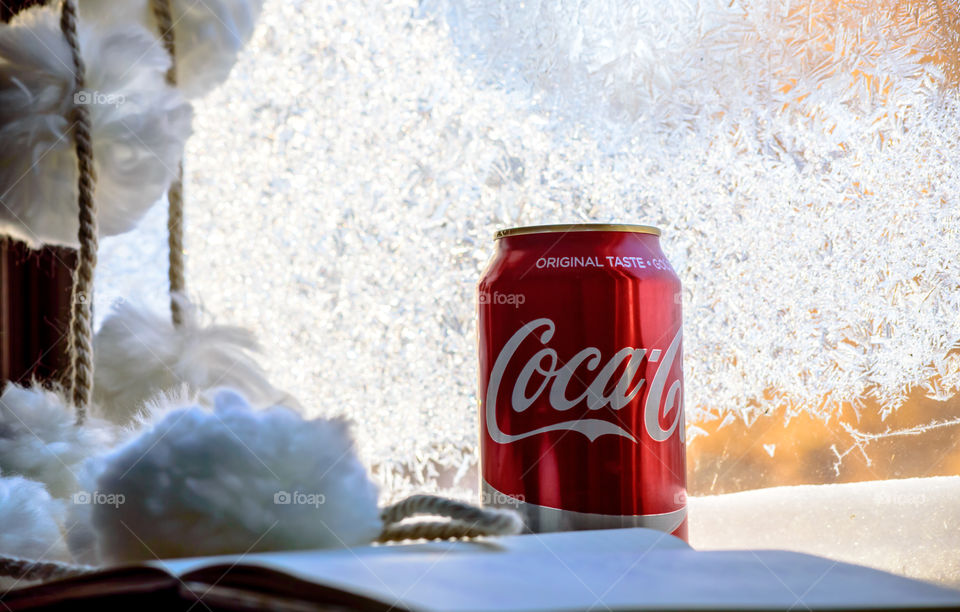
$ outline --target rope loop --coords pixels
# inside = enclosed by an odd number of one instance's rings
[[[13,578],[17,581],[47,581],[78,576],[95,572],[98,568],[86,565],[81,565],[52,561],[38,561],[0,555],[0,576]]]
[[[171,317],[175,326],[182,325],[184,317],[181,305],[172,295],[177,294],[186,294],[183,229],[184,210],[183,199],[183,165],[182,160],[178,167],[177,175],[168,189],[168,278],[169,284]],[[151,5],[164,46],[170,57],[170,67],[166,74],[167,83],[174,87],[177,83],[177,74],[176,51],[173,20],[171,11],[170,0],[151,0]]]
[[[75,0],[62,0],[60,27],[70,49],[73,68],[73,87],[69,97],[73,102],[69,115],[78,161],[78,233],[79,251],[73,277],[72,301],[70,327],[68,380],[73,403],[76,410],[76,421],[79,426],[85,421],[87,409],[91,399],[94,375],[92,306],[93,302],[94,272],[97,260],[98,240],[97,212],[94,197],[96,178],[94,163],[90,109],[79,101],[83,99],[85,67],[77,34],[77,9]]]
[[[414,495],[381,510],[381,518],[385,526],[377,541],[382,542],[416,539],[429,539],[472,538],[476,537],[515,534],[521,531],[523,524],[519,515],[515,511],[482,508],[447,498],[431,495]],[[424,515],[445,517],[452,520],[446,522],[432,521],[424,521],[403,523],[405,519]]]

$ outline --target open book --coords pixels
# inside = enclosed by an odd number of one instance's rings
[[[199,601],[194,609],[254,609],[301,610],[323,608],[373,610],[537,611],[542,610],[734,610],[828,610],[960,609],[960,592],[870,569],[803,554],[780,551],[695,551],[681,540],[658,531],[634,528],[503,537],[484,540],[360,547],[354,549],[268,553],[162,561],[109,569],[99,573],[8,592],[0,600],[9,610],[72,608],[83,604],[180,609]]]

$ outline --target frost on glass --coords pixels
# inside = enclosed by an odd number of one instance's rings
[[[876,398],[884,415],[898,408],[911,388],[922,386],[931,397],[947,399],[960,390],[960,291],[958,195],[960,191],[956,3],[713,2],[527,2],[459,1],[328,2],[268,3],[256,35],[227,83],[199,105],[187,156],[189,286],[219,319],[253,328],[266,348],[265,365],[275,379],[314,413],[346,413],[355,419],[360,449],[393,494],[411,488],[472,487],[477,431],[474,287],[492,250],[493,229],[524,224],[610,220],[656,224],[663,229],[663,246],[684,283],[686,402],[691,437],[712,419],[752,420],[772,408],[830,418],[845,404]],[[851,426],[850,449],[870,443]],[[120,269],[107,282],[122,282]]]

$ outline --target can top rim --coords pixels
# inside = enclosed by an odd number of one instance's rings
[[[541,233],[559,233],[589,231],[601,231],[624,232],[641,233],[661,236],[661,230],[654,226],[630,224],[585,223],[581,224],[555,224],[522,226],[497,230],[494,235],[494,241],[505,237]]]

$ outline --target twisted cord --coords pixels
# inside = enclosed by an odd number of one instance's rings
[[[468,523],[455,520],[445,522],[435,521],[413,522],[386,526],[378,538],[377,542],[385,542],[424,539],[431,540],[438,540],[468,538],[473,538],[491,535],[495,535]]]
[[[78,192],[79,226],[78,233],[79,251],[74,272],[69,347],[71,392],[76,411],[77,424],[83,424],[92,393],[94,370],[92,344],[93,331],[92,312],[95,267],[97,262],[98,234],[96,207],[93,196],[96,179],[91,132],[91,120],[89,107],[81,102],[83,97],[85,67],[81,53],[77,33],[77,11],[75,0],[63,0],[61,11],[60,27],[70,49],[74,76],[70,117],[78,162]]]
[[[170,0],[152,0],[151,6],[164,47],[170,57],[171,63],[166,75],[166,80],[169,85],[174,86],[177,84],[177,68],[175,58],[175,41],[171,9],[170,6]]]
[[[516,512],[505,510],[484,509],[458,501],[431,495],[414,495],[381,510],[381,519],[385,525],[378,540],[382,542],[409,539],[441,539],[515,534],[521,530],[523,525],[519,516]],[[419,522],[399,524],[404,519],[421,515],[442,516],[453,520],[447,522]]]
[[[183,313],[179,301],[173,298],[174,294],[185,294],[185,271],[183,237],[183,165],[182,160],[178,167],[177,175],[168,189],[168,273],[171,315],[174,325],[180,325],[183,321]],[[177,84],[177,72],[175,39],[170,0],[152,0],[151,5],[164,46],[170,57],[170,67],[166,74],[166,82],[173,87]]]
[[[96,567],[84,565],[77,565],[53,561],[38,561],[0,555],[0,576],[16,578],[16,580],[31,581],[35,580],[46,581],[77,576],[98,571]]]
[[[172,296],[176,294],[185,295],[186,288],[183,237],[183,204],[182,185],[183,167],[182,160],[178,167],[178,175],[171,184],[168,193],[169,206],[168,211],[169,291],[171,295],[170,304],[172,321],[175,326],[181,325],[184,319],[180,302]]]

